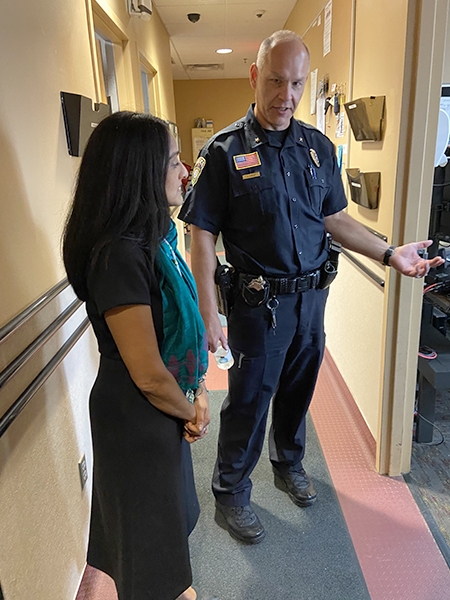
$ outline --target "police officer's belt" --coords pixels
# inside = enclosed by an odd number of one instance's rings
[[[320,270],[321,269],[306,273],[302,273],[299,277],[293,278],[276,278],[262,277],[270,286],[270,291],[272,295],[276,295],[296,293],[302,293],[312,289],[316,289],[318,286],[320,278]],[[243,281],[248,282],[258,277],[259,276],[249,274],[239,273],[239,288],[241,288]]]

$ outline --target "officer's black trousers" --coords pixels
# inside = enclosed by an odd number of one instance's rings
[[[233,308],[228,323],[228,338],[235,362],[229,373],[229,391],[221,410],[218,455],[213,480],[213,491],[219,502],[226,505],[243,506],[249,503],[252,484],[250,476],[261,454],[270,402],[273,396],[272,423],[269,435],[269,450],[271,462],[276,466],[300,468],[305,449],[305,416],[312,397],[323,355],[325,338],[323,321],[327,290],[311,290],[302,294],[290,294],[277,296],[280,304],[276,312],[276,329],[272,329],[270,312],[265,305],[254,308],[247,306],[240,295]]]

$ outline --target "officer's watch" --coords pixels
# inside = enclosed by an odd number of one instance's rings
[[[390,266],[390,259],[394,253],[396,248],[395,246],[391,245],[386,251],[383,257],[382,264],[386,266]]]

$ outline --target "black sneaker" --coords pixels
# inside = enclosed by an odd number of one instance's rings
[[[265,536],[265,531],[255,512],[250,505],[244,506],[226,506],[216,501],[216,520],[219,513],[225,520],[228,531],[233,538],[246,544],[256,544],[262,541]]]
[[[292,501],[298,506],[305,507],[312,505],[316,501],[317,495],[312,482],[304,469],[293,471],[286,470],[282,472],[274,467],[273,468],[275,479],[275,486],[281,490],[287,492]]]

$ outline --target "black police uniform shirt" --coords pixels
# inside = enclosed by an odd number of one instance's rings
[[[255,116],[252,104],[246,116],[214,135],[203,148],[193,170],[190,187],[179,218],[215,235],[222,234],[227,259],[239,272],[270,277],[292,277],[319,268],[326,259],[326,235],[324,217],[338,212],[346,207],[347,203],[332,142],[315,128],[292,118],[283,143],[262,128]]]

